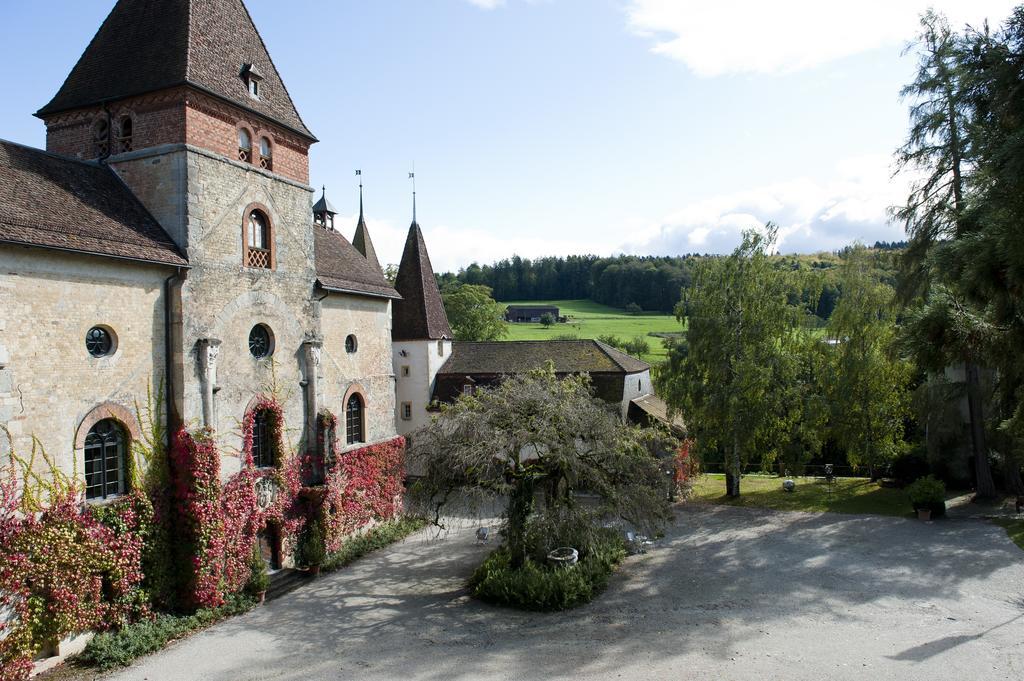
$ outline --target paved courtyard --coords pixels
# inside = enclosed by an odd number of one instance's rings
[[[1008,540],[1003,529],[972,519],[930,523],[882,517],[807,514],[697,505],[682,508],[664,541],[648,554],[629,558],[599,601],[574,611],[548,615],[526,614],[476,603],[467,597],[463,582],[489,548],[475,546],[470,527],[439,541],[420,534],[253,611],[178,643],[111,678],[136,681],[367,679],[491,680],[504,679],[1019,679],[1024,678],[1024,553]]]

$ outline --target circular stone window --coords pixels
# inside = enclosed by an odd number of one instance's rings
[[[357,349],[357,340],[355,336],[350,334],[346,338],[345,342],[345,346],[346,352],[351,353],[355,353]]]
[[[273,352],[273,338],[270,329],[261,323],[252,328],[250,332],[248,342],[251,355],[257,359],[262,359],[270,356]]]
[[[91,356],[98,358],[110,356],[114,351],[116,347],[115,338],[111,330],[105,327],[99,326],[94,326],[87,332],[85,341],[87,350]]]

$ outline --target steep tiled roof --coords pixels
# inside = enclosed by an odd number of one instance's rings
[[[174,265],[185,266],[187,262],[168,235],[109,167],[68,159],[39,150],[0,140],[0,241]]]
[[[398,299],[399,295],[389,284],[379,266],[372,265],[339,233],[314,226],[315,240],[315,256],[317,279],[321,286],[328,290]]]
[[[103,101],[137,95],[185,84],[189,84],[266,117],[311,139],[312,135],[301,119],[242,0],[119,0],[88,46],[54,98],[36,114],[42,116],[77,108],[95,105]],[[262,77],[259,100],[250,96],[242,73],[246,64]]]
[[[515,374],[542,367],[550,360],[554,365],[555,373],[612,373],[631,374],[648,370],[650,366],[646,363],[619,352],[595,340],[566,340],[562,341],[509,341],[487,342],[454,342],[451,354],[439,371],[439,375],[449,374],[466,375]]]
[[[392,340],[421,340],[453,338],[427,251],[422,232],[415,220],[410,228],[397,275],[395,287],[403,299],[393,306]]]

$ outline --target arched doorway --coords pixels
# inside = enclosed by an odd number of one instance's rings
[[[281,546],[279,529],[275,523],[268,522],[261,531],[257,534],[257,544],[260,555],[266,565],[268,572],[274,572],[281,569]]]

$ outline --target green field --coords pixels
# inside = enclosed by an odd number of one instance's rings
[[[598,304],[588,300],[551,300],[541,301],[502,302],[501,305],[553,305],[559,307],[561,316],[569,317],[567,323],[559,323],[546,328],[540,324],[524,323],[509,324],[509,332],[505,340],[547,340],[569,334],[574,335],[581,339],[595,339],[603,335],[614,335],[626,342],[636,336],[644,336],[651,347],[651,352],[642,358],[652,364],[663,362],[667,355],[660,338],[650,337],[649,333],[680,333],[684,327],[673,316],[655,313],[627,314],[623,310]]]

